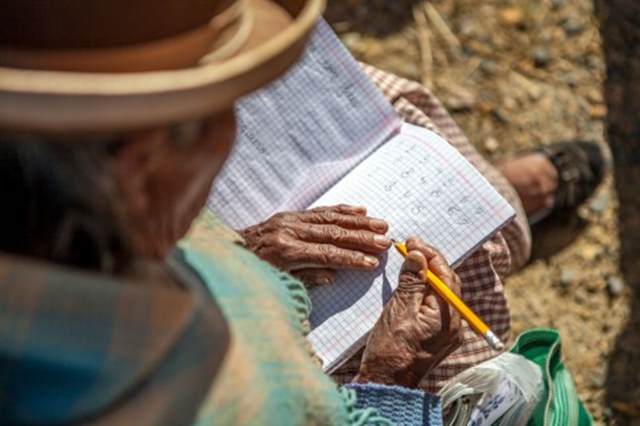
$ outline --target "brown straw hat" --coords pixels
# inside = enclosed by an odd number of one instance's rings
[[[324,0],[51,0],[7,0],[0,15],[0,131],[22,131],[48,133],[108,132],[138,129],[203,117],[230,108],[237,99],[279,77],[300,57],[307,39],[324,7]]]

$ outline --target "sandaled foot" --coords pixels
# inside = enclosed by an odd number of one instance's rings
[[[579,141],[552,144],[504,162],[497,166],[518,192],[530,222],[535,223],[555,212],[573,210],[586,200],[596,189],[601,182],[606,172],[607,164],[603,151],[597,144],[588,142]]]
[[[541,148],[541,152],[551,161],[558,172],[559,183],[555,198],[554,210],[566,210],[575,209],[593,194],[602,181],[607,170],[607,162],[602,149],[598,144],[580,141],[581,142],[567,142],[554,144]]]

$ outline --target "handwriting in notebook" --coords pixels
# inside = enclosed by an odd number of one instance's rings
[[[217,179],[208,206],[221,219],[236,230],[258,223],[280,211],[304,210],[316,205],[351,204],[368,206],[370,215],[386,219],[390,224],[390,236],[400,239],[416,234],[442,251],[448,261],[455,264],[492,234],[513,215],[513,211],[477,171],[454,149],[432,132],[403,124],[391,105],[377,89],[325,22],[320,22],[300,63],[283,78],[242,100],[237,107],[238,137],[231,157]],[[390,255],[382,258],[383,266],[377,271],[367,273],[342,271],[335,285],[315,290],[311,293],[313,330],[310,339],[327,367],[333,366],[353,348],[357,349],[377,318],[396,286],[398,272],[402,262],[399,256]]]
[[[326,23],[320,22],[300,63],[285,76],[263,89],[241,100],[237,107],[238,135],[234,150],[223,171],[216,180],[208,206],[225,222],[235,228],[241,228],[261,222],[278,211],[304,209],[388,138],[401,124],[399,117],[349,54]]]
[[[369,216],[384,218],[389,224],[389,235],[397,239],[404,239],[416,234],[432,246],[440,249],[449,263],[456,264],[481,241],[500,227],[512,214],[511,207],[486,182],[476,170],[451,146],[432,132],[405,124],[402,131],[373,153],[314,203],[313,207],[342,203],[367,206]],[[373,326],[396,286],[402,259],[398,256],[389,255],[377,272],[369,273],[341,271],[333,285],[312,290],[311,297],[314,308],[311,315],[312,331],[309,337],[316,351],[329,369],[340,360],[341,354],[348,353],[353,342],[360,341]]]

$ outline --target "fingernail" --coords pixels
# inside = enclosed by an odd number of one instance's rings
[[[378,258],[370,256],[365,256],[364,261],[365,264],[370,267],[377,267],[379,264]]]
[[[378,232],[386,232],[388,228],[388,226],[386,222],[382,220],[376,219],[372,219],[371,222],[372,229]]]
[[[366,211],[366,207],[362,206],[354,206],[353,209],[357,212],[363,214],[365,214],[367,210]]]
[[[374,241],[377,245],[381,247],[386,248],[390,247],[391,243],[392,243],[390,239],[383,235],[375,235],[374,237]]]
[[[418,272],[422,270],[424,266],[423,257],[420,252],[411,251],[407,257],[407,268],[414,272]]]

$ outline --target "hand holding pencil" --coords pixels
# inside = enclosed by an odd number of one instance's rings
[[[455,293],[460,291],[460,281],[457,275],[448,265],[442,255],[418,239],[411,239],[408,243],[411,252],[403,264],[397,287],[371,332],[362,358],[360,370],[355,379],[358,382],[371,382],[408,387],[417,387],[423,378],[444,359],[461,345],[463,339],[460,316],[457,311],[441,298],[431,286],[425,285],[422,275],[424,269],[430,268],[439,273]]]
[[[489,345],[495,350],[504,350],[504,345],[501,341],[491,330],[462,300],[459,296],[452,291],[443,281],[447,281],[450,277],[442,275],[449,274],[450,268],[438,268],[439,265],[431,263],[428,268],[422,271],[423,279],[449,304],[456,310],[475,332],[483,336]],[[394,241],[395,248],[407,259],[410,254],[411,246],[417,244],[418,240],[410,239],[406,244]],[[445,259],[441,256],[437,258],[441,263]],[[429,246],[425,246],[427,249],[432,250]]]

